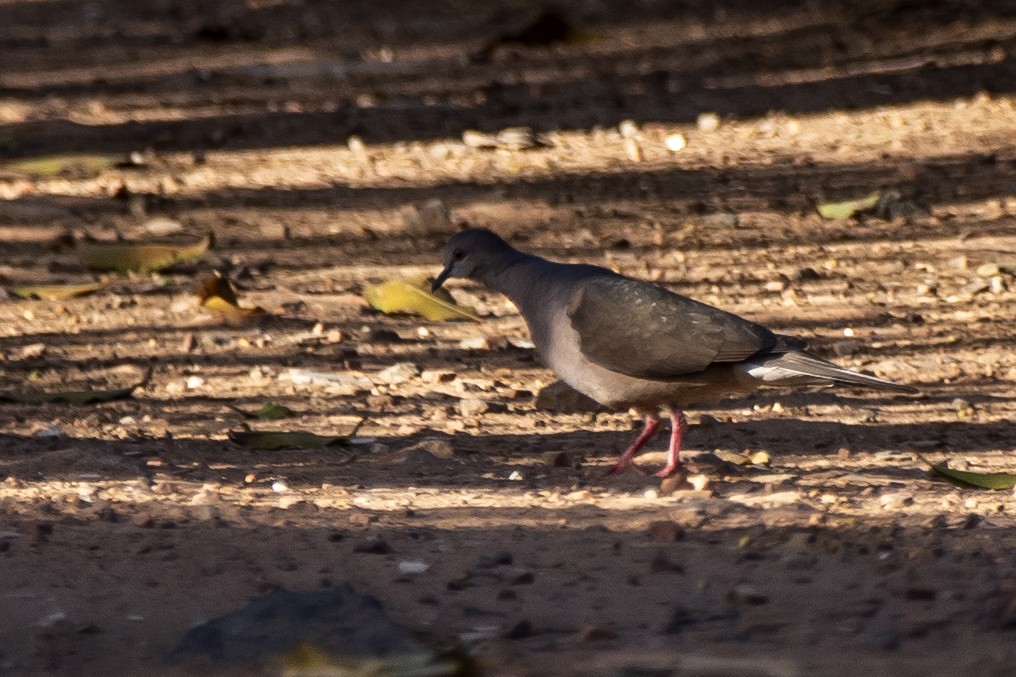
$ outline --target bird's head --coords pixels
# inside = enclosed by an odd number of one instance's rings
[[[444,268],[432,284],[433,290],[437,290],[448,278],[457,277],[474,279],[489,285],[489,281],[497,274],[515,262],[523,255],[494,233],[485,229],[468,229],[455,234],[442,250]]]

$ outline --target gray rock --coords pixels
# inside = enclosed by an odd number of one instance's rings
[[[328,590],[314,591],[277,591],[255,598],[241,608],[189,630],[167,658],[167,663],[176,664],[193,661],[247,665],[260,664],[291,652],[301,645],[307,644],[332,655],[346,657],[377,657],[419,651],[420,647],[407,630],[394,622],[375,598],[357,593],[349,584]]]

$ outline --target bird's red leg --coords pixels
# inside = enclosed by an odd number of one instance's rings
[[[644,427],[638,436],[634,441],[623,453],[615,464],[608,470],[608,475],[613,475],[621,472],[630,465],[633,465],[632,460],[638,451],[650,440],[657,431],[660,421],[653,416],[647,415],[645,419]]]
[[[666,465],[655,475],[659,477],[667,477],[674,473],[680,466],[680,451],[683,434],[686,424],[685,418],[682,411],[675,409],[671,409],[671,416],[672,429]]]

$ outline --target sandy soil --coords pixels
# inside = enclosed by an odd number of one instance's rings
[[[167,222],[182,243],[213,229],[219,241],[212,253],[157,276],[115,277],[96,295],[63,301],[7,299],[0,304],[0,387],[5,392],[125,386],[153,373],[131,399],[87,406],[3,404],[0,414],[0,672],[7,674],[157,674],[187,672],[162,662],[188,629],[271,589],[319,589],[347,582],[382,601],[390,616],[433,646],[462,645],[489,675],[1016,674],[1016,506],[1010,493],[963,489],[932,477],[917,455],[971,469],[1012,471],[1016,311],[1016,171],[1016,5],[1006,2],[922,3],[884,2],[556,3],[581,32],[562,45],[497,44],[486,59],[476,57],[494,37],[516,31],[537,13],[523,3],[394,2],[111,0],[76,3],[0,0],[0,154],[7,158],[77,152],[143,154],[143,165],[39,178],[0,170],[0,271],[7,283],[96,280],[69,247],[69,237],[142,239]],[[492,227],[522,247],[564,260],[603,263],[806,338],[830,359],[922,388],[919,398],[857,392],[774,392],[690,414],[688,473],[706,478],[705,488],[603,471],[638,427],[627,411],[557,413],[536,407],[535,394],[554,379],[526,346],[526,326],[505,299],[470,284],[451,283],[452,294],[484,315],[484,323],[435,323],[373,312],[361,299],[363,287],[393,277],[439,270],[439,247],[463,223]],[[229,323],[195,306],[194,281],[214,269],[232,277],[245,300],[271,311],[261,322]],[[227,440],[228,432],[254,428],[347,434],[363,419],[354,444],[322,450],[248,451]],[[817,203],[898,190],[902,212],[838,221],[821,220]],[[544,144],[527,150],[469,148],[461,132],[530,125]],[[230,407],[256,409],[268,400],[296,409],[294,419],[248,422]],[[728,459],[744,451],[769,453],[769,465],[737,465]],[[664,140],[679,132],[688,147],[671,153]],[[663,437],[646,460],[662,463]]]

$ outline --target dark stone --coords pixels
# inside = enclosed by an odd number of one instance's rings
[[[256,598],[241,608],[189,630],[167,658],[169,665],[199,660],[221,663],[246,664],[263,663],[273,658],[287,654],[303,644],[309,644],[321,651],[338,656],[374,657],[419,651],[420,647],[411,637],[409,631],[392,621],[376,598],[359,594],[348,583],[328,590],[300,591],[276,591]]]

